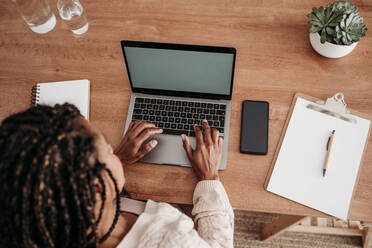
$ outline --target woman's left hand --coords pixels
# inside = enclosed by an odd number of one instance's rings
[[[149,137],[155,134],[160,134],[164,130],[156,128],[154,124],[146,122],[138,121],[131,122],[127,131],[125,135],[120,143],[114,152],[119,158],[123,164],[131,164],[139,160],[154,148],[157,144],[157,140],[151,140],[143,145],[143,144]]]

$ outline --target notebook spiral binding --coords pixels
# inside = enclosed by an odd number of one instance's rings
[[[40,91],[39,86],[35,85],[32,87],[31,94],[31,106],[36,106],[39,100],[39,95]]]

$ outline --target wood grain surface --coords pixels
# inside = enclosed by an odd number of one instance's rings
[[[75,37],[58,16],[56,28],[46,35],[39,35],[32,32],[23,21],[11,1],[3,1],[0,5],[0,120],[15,112],[26,109],[29,105],[31,86],[38,82],[57,81],[87,78],[91,81],[90,117],[92,124],[101,130],[114,147],[118,144],[122,136],[131,92],[120,45],[121,39],[227,46],[237,47],[237,53],[230,128],[228,166],[220,175],[234,208],[285,214],[323,216],[322,213],[264,191],[264,184],[294,93],[299,92],[324,99],[340,91],[344,93],[349,107],[372,116],[372,36],[369,31],[350,55],[340,59],[329,59],[319,56],[310,46],[306,14],[315,6],[325,5],[323,0],[249,0],[194,0],[184,1],[127,0],[93,1],[81,0],[86,11],[89,24],[89,31],[81,37]],[[134,197],[179,203],[191,203],[196,179],[191,169],[178,167],[138,163],[125,168],[126,186]],[[269,126],[269,149],[267,156],[239,154],[241,104],[244,99],[269,101],[270,105]],[[350,219],[372,221],[372,144],[367,150],[349,215]],[[365,23],[372,29],[372,2],[368,0],[356,0],[356,4]],[[53,11],[57,14],[56,1],[49,1]]]

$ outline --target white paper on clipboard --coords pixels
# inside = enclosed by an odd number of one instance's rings
[[[347,219],[350,204],[360,164],[368,136],[370,124],[370,120],[353,115],[357,123],[351,123],[341,119],[308,108],[307,106],[314,103],[305,99],[298,97],[296,102],[269,181],[267,185],[267,190],[271,192],[341,219]],[[323,177],[322,172],[328,138],[332,130],[336,130],[327,169],[327,175]]]

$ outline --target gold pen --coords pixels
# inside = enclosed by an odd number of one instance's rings
[[[329,137],[327,144],[327,153],[323,168],[323,177],[325,176],[327,168],[329,157],[332,146],[335,133],[335,130],[333,130]]]

